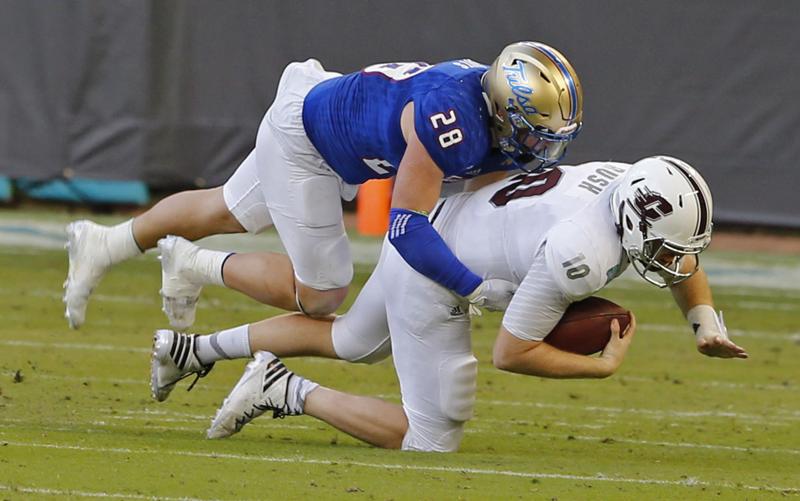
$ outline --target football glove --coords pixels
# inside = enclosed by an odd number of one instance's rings
[[[502,311],[507,308],[518,286],[510,281],[499,279],[484,280],[472,293],[465,297],[469,302],[469,309],[470,315],[476,316],[480,316],[481,312],[480,308],[485,308],[490,311]]]

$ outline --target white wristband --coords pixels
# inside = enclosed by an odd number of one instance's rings
[[[724,325],[712,306],[704,304],[700,304],[693,307],[687,312],[686,317],[689,324],[692,328],[695,335],[699,332],[701,325],[707,329],[714,329],[727,338],[727,333]]]

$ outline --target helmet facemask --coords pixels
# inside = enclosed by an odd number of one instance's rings
[[[700,254],[705,247],[699,248],[686,248],[659,237],[655,237],[643,240],[641,250],[635,246],[625,249],[634,270],[648,282],[660,288],[671,287],[684,281],[694,275],[699,268]],[[689,271],[683,270],[686,256],[695,256],[694,265]]]
[[[709,246],[713,226],[711,222],[711,194],[704,180],[691,166],[679,160],[663,156],[643,159],[632,166],[612,196],[612,208],[616,216],[622,246],[635,271],[648,282],[661,288],[674,286],[690,278],[699,268],[699,254]],[[694,256],[693,264],[687,263],[687,256]]]
[[[574,123],[564,127],[554,132],[545,127],[531,124],[522,112],[513,106],[509,106],[505,109],[511,129],[511,135],[498,137],[498,145],[503,153],[519,168],[527,172],[536,172],[556,164],[562,159],[566,152],[567,144],[579,134],[582,124]]]

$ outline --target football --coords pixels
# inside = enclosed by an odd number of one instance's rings
[[[630,323],[629,311],[611,301],[598,297],[592,296],[570,305],[559,322],[549,334],[544,338],[544,342],[562,350],[584,355],[590,355],[601,351],[605,346],[610,338],[610,320],[617,318],[622,333]]]

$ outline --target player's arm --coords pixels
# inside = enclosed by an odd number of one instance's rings
[[[412,101],[403,109],[401,120],[401,126],[407,145],[396,176],[392,200],[392,207],[427,214],[433,207],[439,199],[444,174],[427,152],[416,133],[414,125],[414,106]]]
[[[502,326],[495,342],[493,356],[493,363],[498,369],[521,374],[552,378],[605,378],[615,373],[623,361],[632,340],[635,329],[635,318],[631,314],[631,323],[622,334],[616,319],[611,322],[611,338],[599,357],[584,356],[563,351],[542,341],[522,339],[517,337]]]
[[[540,250],[506,311],[503,322],[494,345],[493,362],[497,368],[516,373],[555,378],[604,378],[614,373],[622,362],[635,332],[635,320],[632,316],[630,325],[621,338],[618,324],[612,323],[612,336],[600,357],[585,356],[562,351],[542,341],[560,320],[572,300],[563,290],[550,271],[544,256],[544,250]]]
[[[409,103],[403,110],[401,124],[407,145],[396,176],[392,199],[388,237],[389,241],[403,258],[413,269],[449,289],[468,299],[473,303],[490,309],[503,308],[507,305],[513,290],[483,281],[481,277],[470,270],[457,258],[428,220],[428,214],[438,200],[444,174],[430,156],[415,132],[413,103]]]
[[[711,357],[730,358],[749,358],[745,349],[735,344],[728,338],[727,331],[721,319],[715,311],[711,289],[705,272],[700,267],[692,277],[672,287],[671,291],[674,299],[695,333],[697,348],[699,352]],[[696,266],[695,256],[687,256],[683,261],[683,270],[690,270]]]

